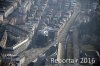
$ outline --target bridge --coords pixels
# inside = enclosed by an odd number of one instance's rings
[[[77,5],[74,10],[74,12],[68,22],[66,22],[64,26],[60,27],[63,28],[59,30],[62,31],[58,33],[60,34],[57,36],[57,43],[61,45],[58,45],[58,54],[57,59],[59,62],[59,59],[65,59],[64,55],[66,55],[65,52],[66,54],[64,47],[65,49],[66,39],[66,38],[69,32],[70,28],[75,21],[80,12],[80,10],[78,6],[79,5]],[[78,10],[78,11],[77,12],[77,10]],[[62,50],[59,50],[60,49]],[[59,56],[59,54],[60,54],[60,55]]]

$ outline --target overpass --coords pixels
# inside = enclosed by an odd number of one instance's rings
[[[80,10],[78,6],[79,5],[77,5],[74,10],[74,12],[68,22],[67,21],[63,27],[60,27],[63,29],[60,29],[61,33],[60,31],[57,37],[57,43],[61,45],[58,45],[58,54],[57,59],[59,63],[59,59],[65,59],[64,55],[65,56],[66,55],[65,52],[66,54],[64,47],[65,49],[66,39],[66,38],[69,32],[70,28],[75,21],[77,17],[80,12]],[[62,50],[59,50],[60,49]],[[59,54],[60,54],[60,55],[59,56]]]

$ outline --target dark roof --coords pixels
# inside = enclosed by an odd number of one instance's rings
[[[7,26],[10,26],[19,30],[23,32],[24,33],[28,34],[30,33],[18,27],[13,25],[7,24]]]

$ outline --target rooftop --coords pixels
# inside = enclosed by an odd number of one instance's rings
[[[5,15],[6,15],[8,14],[6,12],[10,10],[11,13],[12,8],[14,11],[14,7],[18,4],[14,4],[17,2],[15,1],[0,1],[0,14],[4,15],[6,17]],[[13,8],[11,7],[14,6]],[[9,14],[10,14],[10,13],[9,12]],[[6,14],[5,14],[5,13],[6,13]]]

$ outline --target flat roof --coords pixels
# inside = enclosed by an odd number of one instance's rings
[[[4,12],[11,4],[11,2],[3,1],[1,1],[0,4],[0,12]]]
[[[9,27],[11,27],[21,31],[24,33],[28,34],[30,33],[26,31],[16,26],[15,26],[8,24],[6,25]]]
[[[14,3],[17,3],[15,0],[13,1],[0,1],[0,14],[4,15],[7,10],[8,10],[16,4]],[[13,9],[14,9],[14,8],[13,7]]]

